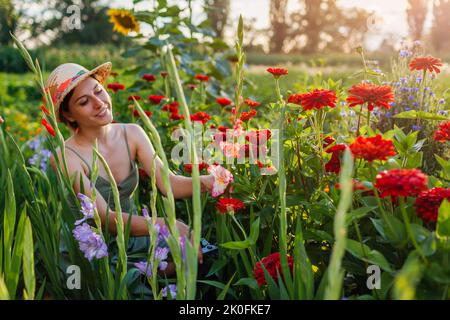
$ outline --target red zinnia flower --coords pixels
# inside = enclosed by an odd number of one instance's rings
[[[161,109],[163,111],[174,112],[178,112],[179,103],[175,101],[171,103],[163,106]]]
[[[46,129],[51,136],[55,137],[55,131],[51,125],[49,124],[45,118],[43,118],[41,122],[42,124]]]
[[[209,81],[209,77],[206,75],[201,74],[197,74],[195,77],[195,79],[201,81],[201,82],[205,82]]]
[[[436,131],[434,133],[433,139],[439,142],[445,142],[448,140],[450,140],[450,121],[445,121],[447,122],[444,122],[439,125],[439,129]]]
[[[222,106],[223,107],[225,107],[232,104],[232,100],[228,99],[229,98],[220,97],[216,99],[216,102]]]
[[[144,74],[142,77],[142,79],[146,80],[148,82],[152,82],[156,80],[156,79],[155,75],[151,74]]]
[[[171,113],[169,118],[172,120],[180,120],[184,119],[184,116],[180,115],[178,112],[177,110],[177,112],[173,112]]]
[[[336,101],[337,97],[335,92],[331,90],[319,89],[315,89],[314,91],[303,94],[300,99],[300,102],[304,110],[321,109],[327,106],[334,108],[336,105]]]
[[[303,94],[293,94],[288,97],[288,103],[292,103],[294,104],[301,105],[301,100],[303,96]]]
[[[133,101],[133,98],[138,101],[141,100],[141,96],[137,95],[133,95],[128,97],[128,101]]]
[[[198,167],[199,172],[201,172],[203,170],[208,169],[209,165],[207,163],[203,162],[201,162]],[[185,164],[184,166],[184,170],[188,173],[192,173],[193,164]]]
[[[276,252],[271,254],[260,261],[256,263],[256,264],[253,270],[253,274],[259,286],[266,284],[266,279],[264,270],[261,265],[264,265],[264,267],[273,280],[278,284],[278,274],[283,275],[280,258],[280,253]],[[290,270],[292,273],[293,265],[293,259],[291,256],[287,256],[288,264]]]
[[[416,212],[424,222],[437,221],[438,214],[439,208],[443,200],[446,199],[450,201],[450,189],[438,188],[433,188],[419,194],[415,201]]]
[[[367,102],[369,111],[372,111],[375,106],[382,107],[389,109],[390,107],[389,103],[394,102],[394,94],[391,87],[385,85],[381,86],[369,83],[360,83],[362,84],[353,85],[349,92],[350,94],[346,100],[349,104],[349,108],[360,104],[361,105]]]
[[[371,162],[375,160],[387,160],[387,157],[397,155],[393,144],[391,140],[386,140],[382,138],[383,137],[379,134],[374,137],[368,137],[368,138],[360,136],[349,146],[355,158],[361,158]]]
[[[256,107],[262,104],[260,103],[249,99],[245,99],[244,102],[246,104],[250,107]]]
[[[41,104],[41,109],[46,115],[50,115],[50,113],[43,104],[42,106]]]
[[[427,70],[430,72],[436,71],[434,72],[439,73],[441,71],[439,67],[442,67],[443,65],[440,59],[432,57],[433,56],[423,56],[421,57],[417,57],[412,60],[409,65],[409,68],[411,71],[416,70],[422,71],[423,70]]]
[[[249,112],[242,112],[240,118],[241,121],[245,122],[249,120],[255,116],[256,116],[257,113],[256,110],[253,109]]]
[[[235,198],[220,198],[216,204],[216,209],[221,213],[234,213],[238,210],[246,208],[245,207],[244,203],[240,200]]]
[[[326,172],[330,172],[334,173],[339,174],[340,170],[340,160],[342,153],[346,148],[347,146],[344,144],[337,144],[333,146],[325,150],[327,151],[325,152],[333,154],[330,160],[326,165],[325,163],[325,168]]]
[[[118,83],[111,83],[107,85],[107,88],[112,90],[112,91],[116,93],[117,92],[120,90],[124,90],[125,88],[126,87],[122,84]]]
[[[324,138],[324,141],[323,148],[325,148],[325,149],[335,142],[335,139],[333,137],[329,136],[328,136]]]
[[[134,117],[138,117],[140,116],[138,111],[136,110],[133,111],[133,115]],[[144,111],[145,114],[149,117],[153,116],[152,115],[152,112],[150,111]]]
[[[161,103],[162,100],[166,99],[166,97],[161,95],[152,95],[148,96],[148,98],[152,103],[156,105]]]
[[[386,170],[379,173],[376,177],[376,182],[375,186],[380,192],[380,197],[395,196],[415,196],[427,189],[427,183],[428,179],[427,176],[418,169],[394,169],[392,170]]]
[[[203,123],[201,124],[204,124],[211,119],[210,115],[205,112],[200,111],[195,114],[190,116],[192,122],[193,121],[198,121]]]
[[[267,71],[268,72],[272,74],[275,78],[279,78],[280,77],[288,74],[288,70],[284,68],[268,68]]]

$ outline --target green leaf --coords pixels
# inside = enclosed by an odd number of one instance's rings
[[[259,236],[260,224],[260,218],[258,217],[252,224],[250,231],[249,239],[254,245],[257,241]]]
[[[35,283],[34,260],[34,251],[33,242],[32,229],[30,219],[26,216],[25,224],[23,250],[23,276],[25,285],[26,293],[26,300],[33,300],[35,293]]]
[[[386,259],[379,251],[373,250],[369,247],[359,242],[354,240],[348,239],[347,241],[347,245],[346,249],[354,256],[364,261],[377,265],[384,270],[388,272],[394,272],[390,264]]]
[[[221,246],[228,249],[239,250],[246,249],[253,245],[253,243],[247,239],[248,240],[240,241],[235,241],[227,242],[219,245]]]
[[[235,283],[234,286],[245,285],[252,289],[256,290],[258,289],[258,285],[256,279],[246,277],[248,278],[242,278]]]
[[[403,119],[415,119],[434,120],[448,120],[448,117],[431,113],[430,112],[411,110],[403,112],[402,112],[394,116],[394,118]]]
[[[365,207],[367,206],[363,207],[361,207],[351,211],[347,214],[346,219],[346,224],[349,225],[354,222],[364,217],[370,212],[376,209],[378,207],[376,206]]]
[[[232,281],[236,274],[236,272],[235,272],[228,282],[219,295],[218,294],[217,300],[224,300],[225,297],[230,287]]]
[[[423,267],[421,260],[416,251],[412,251],[405,262],[402,268],[395,278],[394,283],[393,294],[393,298],[397,300],[411,300],[415,299],[416,288],[420,280],[422,275]]]
[[[450,203],[446,200],[448,199],[444,199],[444,200],[441,204],[439,209],[436,228],[436,236],[441,239],[443,238],[447,238],[447,240],[450,236]]]

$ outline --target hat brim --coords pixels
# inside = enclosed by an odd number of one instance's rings
[[[55,110],[59,121],[60,121],[59,116],[59,109],[60,105],[68,93],[70,92],[79,84],[84,80],[93,75],[95,75],[95,77],[99,83],[103,84],[111,72],[112,66],[112,62],[106,62],[91,70],[81,75],[68,86],[61,95],[55,105]]]

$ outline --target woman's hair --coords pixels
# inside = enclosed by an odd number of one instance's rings
[[[64,98],[60,105],[59,112],[59,118],[61,122],[67,125],[72,129],[75,130],[79,127],[76,121],[70,121],[66,118],[64,116],[62,111],[70,112],[69,111],[69,102],[71,98],[73,95],[75,88],[73,88]],[[98,81],[98,80],[94,73],[93,75],[89,75]]]

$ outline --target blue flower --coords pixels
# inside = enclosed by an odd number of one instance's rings
[[[446,100],[444,99],[440,99],[438,103],[441,104],[445,104],[446,102]]]
[[[440,115],[447,116],[448,115],[448,111],[446,110],[442,110],[438,111],[439,116]]]
[[[405,111],[409,111],[413,109],[409,107],[407,107],[406,106]]]
[[[418,131],[422,129],[422,127],[417,125],[413,125],[412,128],[413,131]]]

